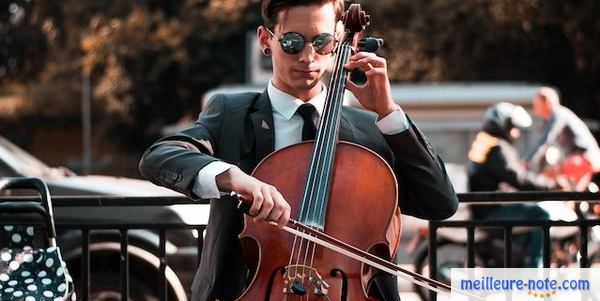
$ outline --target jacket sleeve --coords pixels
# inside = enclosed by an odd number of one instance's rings
[[[534,167],[540,167],[538,166],[545,155],[546,151],[550,145],[556,144],[560,133],[566,127],[566,122],[556,114],[551,119],[545,123],[542,134],[531,149],[528,151],[523,159]]]
[[[219,160],[213,156],[216,151],[216,142],[220,135],[224,113],[224,101],[222,96],[217,95],[200,115],[192,127],[170,136],[160,139],[147,149],[140,160],[139,168],[142,175],[155,184],[183,193],[193,199],[199,198],[191,192],[198,171],[211,162]]]
[[[458,205],[458,200],[441,159],[436,153],[425,137],[409,119],[411,127],[407,130],[395,135],[383,135],[394,154],[395,160],[393,168],[398,178],[399,187],[399,202],[402,213],[420,218],[436,220],[448,218],[454,214]]]
[[[492,174],[498,178],[498,182],[505,182],[520,190],[551,190],[556,188],[557,186],[556,182],[532,171],[527,170],[520,160],[517,152],[508,147],[496,146],[490,152],[486,161],[486,164]]]

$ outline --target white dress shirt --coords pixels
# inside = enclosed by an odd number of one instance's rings
[[[271,82],[268,83],[267,91],[273,110],[274,132],[274,149],[278,150],[286,146],[300,142],[302,136],[303,118],[296,113],[297,108],[305,102],[276,88]],[[193,193],[203,199],[220,198],[220,193],[215,180],[216,176],[234,166],[222,161],[216,161],[210,163],[200,170],[193,187]],[[408,129],[410,125],[402,109],[398,106],[396,111],[389,114],[375,123],[382,133],[388,135],[398,134]],[[324,87],[320,93],[307,102],[311,104],[315,107],[318,114],[319,121],[323,111],[326,95],[326,88]]]

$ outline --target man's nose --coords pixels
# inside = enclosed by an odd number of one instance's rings
[[[302,62],[311,62],[314,60],[316,53],[315,49],[312,43],[308,42],[310,43],[306,43],[305,46],[299,54],[301,63]]]

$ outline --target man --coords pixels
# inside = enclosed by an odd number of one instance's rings
[[[140,163],[141,173],[155,183],[181,192],[194,199],[211,198],[211,211],[200,266],[192,287],[192,300],[232,300],[238,297],[251,279],[245,266],[238,237],[243,225],[242,213],[236,209],[236,203],[227,197],[221,197],[220,192],[234,191],[252,202],[250,212],[256,222],[272,221],[282,226],[290,219],[290,206],[276,188],[247,174],[270,152],[301,141],[303,119],[296,110],[304,103],[313,104],[320,119],[326,91],[321,79],[330,62],[335,42],[342,35],[336,28],[343,11],[343,0],[265,0],[262,5],[263,25],[257,29],[257,37],[265,55],[272,56],[273,76],[264,93],[247,93],[215,96],[192,128],[158,141],[147,150]],[[345,87],[352,92],[366,109],[374,113],[343,107],[340,139],[364,145],[377,152],[392,166],[398,179],[400,207],[404,213],[423,218],[442,219],[452,216],[457,206],[457,199],[442,163],[426,140],[398,106],[392,101],[385,59],[371,53],[358,53],[353,55],[345,66],[348,69],[359,68],[365,71],[367,82],[361,86],[348,82]],[[395,278],[383,276],[374,281],[374,294],[386,300],[398,300]]]
[[[507,184],[517,190],[548,190],[557,188],[556,182],[536,173],[527,170],[521,160],[518,151],[512,144],[520,135],[521,129],[528,128],[532,122],[530,115],[523,108],[503,101],[492,106],[486,111],[482,127],[472,144],[468,154],[469,191],[493,191],[500,190],[502,184]]]
[[[529,127],[532,121],[530,116],[523,107],[504,102],[500,102],[487,109],[481,131],[476,135],[468,154],[468,175],[470,191],[527,190],[549,190],[560,188],[555,181],[533,172],[527,170],[520,158],[518,151],[513,145],[513,141],[520,136],[520,130]],[[535,204],[511,204],[507,205],[471,205],[470,208],[474,219],[489,220],[516,219],[549,219],[548,214],[540,207]],[[541,255],[542,233],[539,229],[515,236],[515,244],[525,245],[525,255],[521,263],[522,267],[538,267],[541,263]]]
[[[593,173],[600,172],[600,149],[597,142],[584,122],[571,111],[560,104],[558,93],[553,88],[547,87],[541,87],[532,100],[534,112],[538,116],[544,120],[544,124],[542,136],[524,158],[532,168],[542,168],[539,165],[542,161],[549,146],[556,145],[560,147],[564,158],[579,152],[583,154],[591,166]]]

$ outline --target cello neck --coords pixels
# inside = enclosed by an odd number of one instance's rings
[[[326,211],[332,172],[335,156],[336,145],[337,145],[345,87],[345,83],[348,73],[343,66],[348,62],[352,52],[352,42],[355,34],[350,32],[345,40],[340,44],[335,57],[335,63],[327,93],[323,112],[315,140],[310,162],[308,175],[302,196],[301,205],[298,215],[298,220],[307,225],[315,228],[323,230],[325,221]]]

